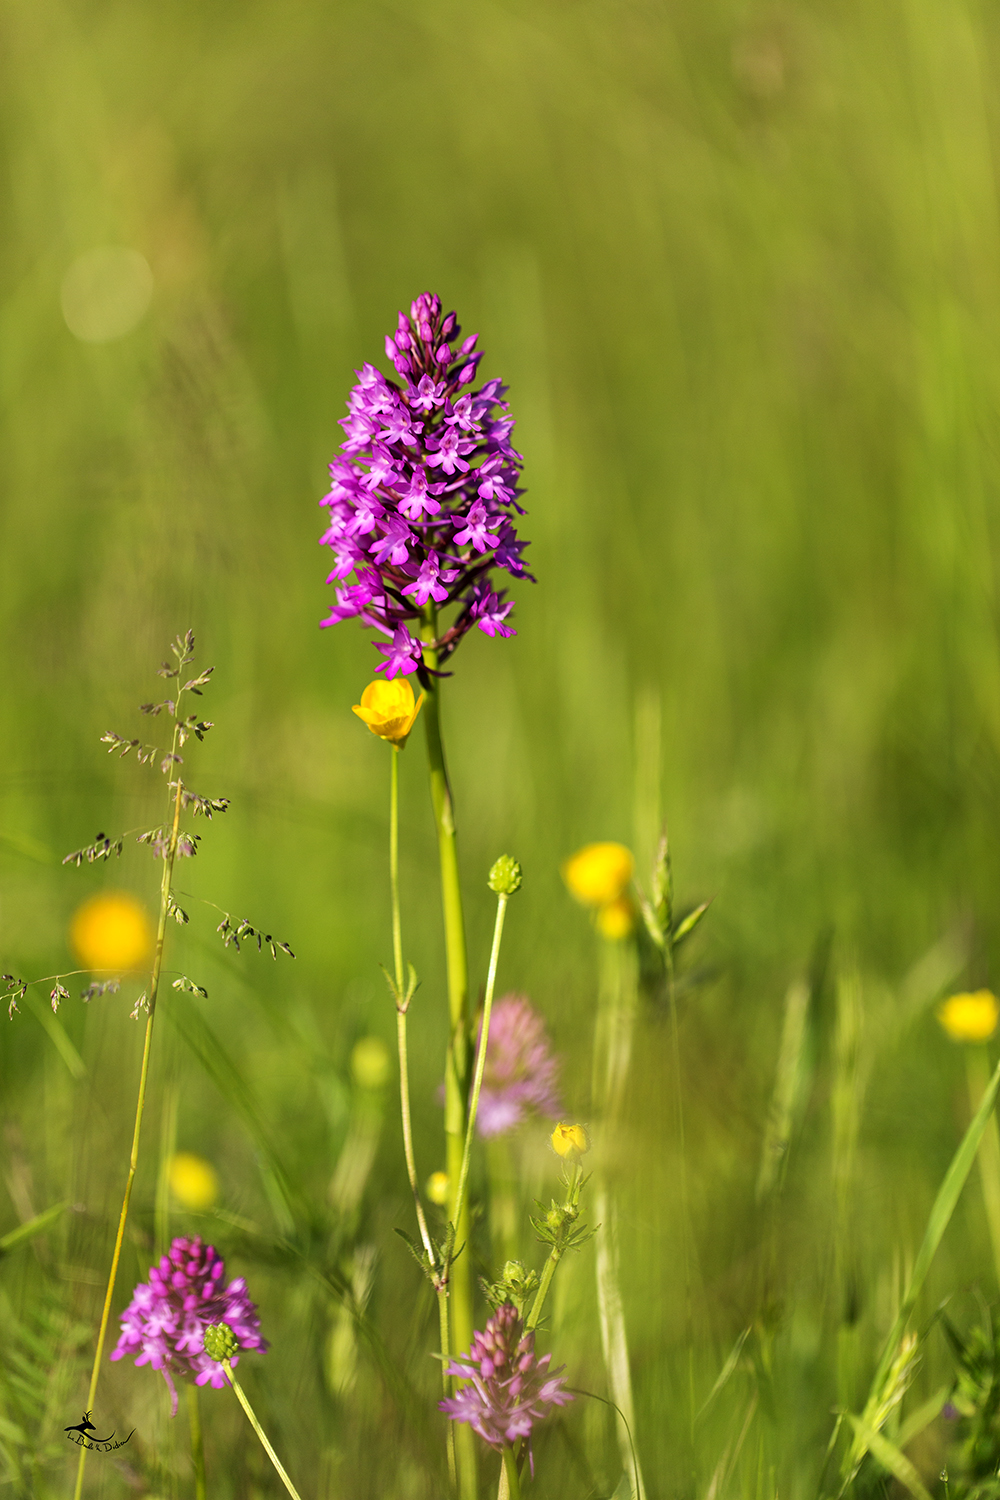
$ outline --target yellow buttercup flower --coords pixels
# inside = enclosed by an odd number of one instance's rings
[[[585,1127],[579,1124],[560,1122],[555,1128],[550,1138],[553,1150],[561,1157],[582,1156],[590,1149],[589,1137]]]
[[[400,749],[404,747],[424,700],[424,694],[414,703],[413,690],[407,677],[398,677],[388,681],[377,680],[370,683],[362,694],[360,705],[354,705],[352,711],[367,724],[372,733]]]
[[[634,856],[624,845],[613,842],[599,842],[587,845],[565,861],[562,866],[563,878],[571,894],[584,905],[605,907],[622,897],[632,878],[634,867]]]
[[[129,893],[109,891],[91,897],[78,908],[72,920],[69,939],[82,968],[94,971],[110,970],[120,974],[143,967],[151,957],[154,937],[149,917],[143,904]]]
[[[449,1178],[447,1172],[439,1170],[432,1173],[427,1181],[426,1190],[428,1199],[436,1205],[443,1206],[447,1201],[449,1185]]]
[[[178,1152],[171,1157],[167,1172],[170,1189],[176,1199],[184,1208],[194,1211],[203,1211],[213,1206],[219,1195],[219,1182],[216,1172],[209,1162],[194,1153]]]
[[[950,1038],[957,1042],[983,1042],[992,1037],[1000,1020],[1000,1003],[990,991],[984,989],[976,992],[962,993],[951,996],[937,1010],[938,1020]]]
[[[596,915],[595,922],[598,930],[603,937],[612,941],[619,941],[631,935],[635,928],[635,908],[627,897],[623,896],[600,907]]]

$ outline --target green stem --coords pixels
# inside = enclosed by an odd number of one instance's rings
[[[207,1500],[207,1493],[203,1438],[198,1401],[197,1386],[187,1383],[186,1388],[192,1460],[195,1480],[195,1500]]]
[[[1000,1285],[1000,1135],[995,1114],[991,1114],[980,1141],[978,1157],[982,1190],[997,1279]],[[976,1114],[989,1082],[990,1070],[987,1050],[984,1045],[966,1047],[966,1061],[970,1108],[972,1117]]]
[[[456,1198],[455,1215],[459,1218],[465,1206],[465,1195],[481,1087],[485,1069],[490,1021],[502,935],[509,895],[500,892],[498,902],[485,996],[481,1031],[470,1103],[461,1170]]]
[[[405,1161],[421,1239],[434,1280],[438,1303],[442,1353],[447,1355],[449,1346],[449,1313],[446,1275],[439,1276],[438,1258],[430,1235],[420,1195],[413,1142],[408,1070],[407,1018],[410,1000],[404,1000],[404,974],[398,868],[399,747],[393,745],[390,796],[390,841],[389,856],[393,944],[397,1018],[397,1043],[399,1063],[401,1118]],[[453,1424],[449,1423],[447,1429],[448,1462],[452,1488],[456,1478],[456,1466]],[[442,1380],[445,1397],[450,1394],[451,1384],[446,1372],[447,1360],[442,1362]]]
[[[467,1248],[450,1269],[449,1283],[451,1338],[457,1349],[468,1348],[473,1335],[471,1256],[469,1246],[471,1227],[467,1203],[459,1216],[456,1210],[464,1149],[469,1068],[469,1020],[468,969],[462,898],[459,879],[454,812],[441,732],[439,679],[433,674],[437,666],[436,615],[430,610],[420,630],[428,672],[424,713],[431,795],[438,840],[446,955],[449,1016],[449,1037],[445,1067],[445,1107],[446,1163],[449,1181],[448,1215],[455,1228],[457,1245]],[[463,1424],[455,1435],[463,1500],[476,1500],[476,1453],[472,1429]],[[446,1364],[451,1358],[451,1349],[441,1348]]]
[[[137,1168],[141,1128],[145,1102],[153,1028],[161,973],[172,876],[176,855],[181,807],[182,784],[178,776],[173,798],[173,819],[161,883],[160,908],[153,965],[151,973],[147,1019],[129,1167],[120,1214],[111,1267],[104,1301],[88,1394],[87,1409],[94,1410],[96,1392],[134,1180]],[[81,1447],[73,1500],[81,1500],[87,1448]],[[177,754],[179,713],[175,711],[175,724],[171,753]],[[180,691],[174,709],[179,710]]]
[[[251,1424],[287,1491],[297,1500],[302,1500],[265,1434],[232,1370],[230,1359],[223,1359],[221,1363],[233,1389]]]
[[[399,746],[392,745],[390,806],[390,874],[394,968],[397,995],[402,998],[404,985],[398,862]]]
[[[502,1470],[501,1483],[498,1493],[498,1500],[505,1494],[511,1500],[520,1500],[520,1489],[517,1462],[513,1446],[507,1445],[502,1450],[503,1465]],[[504,1490],[504,1479],[507,1483]]]
[[[620,1124],[630,1064],[638,996],[634,951],[620,943],[603,943],[598,1023],[595,1039],[594,1072],[594,1100],[607,1143],[614,1139]],[[604,1359],[613,1399],[626,1417],[615,1419],[623,1462],[628,1473],[632,1462],[628,1426],[634,1426],[631,1374],[620,1282],[616,1230],[617,1216],[616,1205],[602,1152],[595,1169],[595,1209],[599,1221],[595,1236],[598,1306]],[[645,1500],[645,1490],[640,1470],[636,1500]]]
[[[537,1325],[557,1267],[565,1252],[564,1247],[554,1244],[544,1266],[537,1293],[525,1323],[526,1332],[533,1331]],[[567,1207],[577,1208],[583,1184],[583,1169],[576,1163],[568,1187],[566,1203]]]

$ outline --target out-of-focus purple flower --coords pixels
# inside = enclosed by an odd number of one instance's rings
[[[506,1303],[488,1321],[484,1332],[475,1332],[470,1350],[449,1363],[447,1374],[470,1382],[438,1405],[452,1420],[466,1422],[490,1445],[499,1449],[522,1438],[529,1438],[534,1424],[544,1419],[552,1407],[565,1405],[573,1399],[561,1378],[563,1366],[550,1372],[551,1355],[535,1356],[534,1332],[526,1333],[520,1314],[512,1304]]]
[[[177,1395],[173,1375],[221,1389],[228,1383],[221,1364],[203,1352],[204,1328],[223,1321],[230,1326],[241,1348],[263,1352],[269,1347],[261,1337],[257,1309],[248,1296],[245,1281],[241,1276],[224,1287],[225,1262],[211,1245],[205,1246],[200,1238],[175,1238],[168,1253],[150,1270],[148,1283],[139,1283],[128,1306],[121,1315],[122,1334],[110,1357],[114,1361],[137,1352],[136,1366],[148,1363],[163,1374],[171,1395],[172,1415],[176,1415]],[[230,1361],[235,1367],[238,1355]]]
[[[426,670],[421,631],[432,628],[438,669],[474,625],[492,637],[516,634],[505,622],[514,604],[491,586],[494,569],[530,579],[521,557],[526,544],[517,538],[513,517],[524,513],[517,501],[522,458],[510,442],[514,424],[504,399],[506,391],[498,378],[470,390],[480,358],[474,335],[460,343],[455,313],[443,314],[440,299],[426,292],[417,298],[384,345],[399,379],[389,380],[373,364],[363,364],[349,398],[341,452],[330,465],[331,487],[321,503],[329,509],[329,524],[320,541],[332,549],[336,561],[327,581],[336,584],[336,604],[322,625],[356,617],[391,640],[377,669],[390,677]],[[439,614],[453,605],[456,611],[448,624],[439,623]]]
[[[519,1124],[530,1107],[554,1119],[561,1113],[561,1107],[556,1087],[558,1063],[551,1050],[543,1019],[524,996],[511,993],[497,1001],[492,1010],[485,1065],[476,1124],[480,1136],[489,1137],[509,1131]]]

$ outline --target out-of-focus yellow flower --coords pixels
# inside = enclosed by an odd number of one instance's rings
[[[92,971],[108,970],[123,973],[143,967],[151,957],[154,939],[153,930],[145,907],[129,893],[109,891],[92,896],[78,908],[72,920],[70,931],[71,945],[82,967]]]
[[[587,845],[565,861],[562,866],[563,878],[571,894],[584,905],[604,907],[618,900],[624,893],[632,878],[635,862],[631,853],[624,845],[613,842],[600,842]]]
[[[604,938],[613,941],[621,940],[631,935],[635,928],[635,908],[627,897],[623,896],[600,907],[596,915],[595,922],[598,930]]]
[[[432,1173],[427,1181],[426,1190],[428,1199],[433,1203],[439,1206],[445,1205],[447,1201],[449,1185],[449,1178],[447,1172],[440,1170]]]
[[[992,1037],[1000,1020],[1000,1003],[990,991],[984,989],[976,992],[955,994],[948,999],[938,1008],[937,1015],[940,1023],[950,1038],[957,1042],[983,1042]]]
[[[579,1124],[560,1122],[555,1128],[550,1138],[553,1150],[561,1157],[582,1156],[590,1149],[589,1135],[585,1127]]]
[[[219,1195],[219,1182],[216,1172],[209,1162],[194,1153],[178,1152],[171,1157],[168,1167],[168,1181],[172,1194],[184,1208],[195,1211],[203,1211],[213,1206]]]
[[[372,733],[400,749],[404,747],[424,700],[424,692],[414,704],[413,691],[408,678],[401,676],[388,681],[379,679],[370,683],[362,693],[360,705],[354,705],[352,711],[367,724]]]
[[[391,1062],[389,1050],[384,1042],[378,1036],[364,1036],[356,1043],[351,1054],[351,1072],[356,1083],[366,1089],[375,1090],[382,1088],[390,1078]]]

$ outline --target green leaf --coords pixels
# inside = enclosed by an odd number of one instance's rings
[[[855,1430],[856,1438],[881,1466],[894,1476],[916,1500],[932,1500],[930,1493],[923,1484],[913,1464],[884,1434],[868,1426],[863,1419],[848,1414],[851,1423]]]
[[[681,944],[695,929],[709,908],[711,902],[707,901],[702,903],[679,922],[672,935],[672,943],[675,948]]]
[[[4,1254],[21,1242],[30,1239],[43,1232],[62,1215],[68,1206],[68,1201],[64,1201],[49,1208],[18,1226],[0,1239],[0,1254]]]
[[[861,1424],[867,1426],[882,1397],[883,1387],[892,1367],[907,1323],[922,1289],[935,1254],[951,1218],[974,1161],[982,1138],[995,1106],[1000,1085],[1000,1063],[998,1063],[985,1090],[979,1107],[964,1136],[948,1168],[931,1210],[923,1240],[915,1260],[909,1282],[870,1389]],[[856,1462],[858,1441],[857,1437],[848,1459],[849,1466]]]

